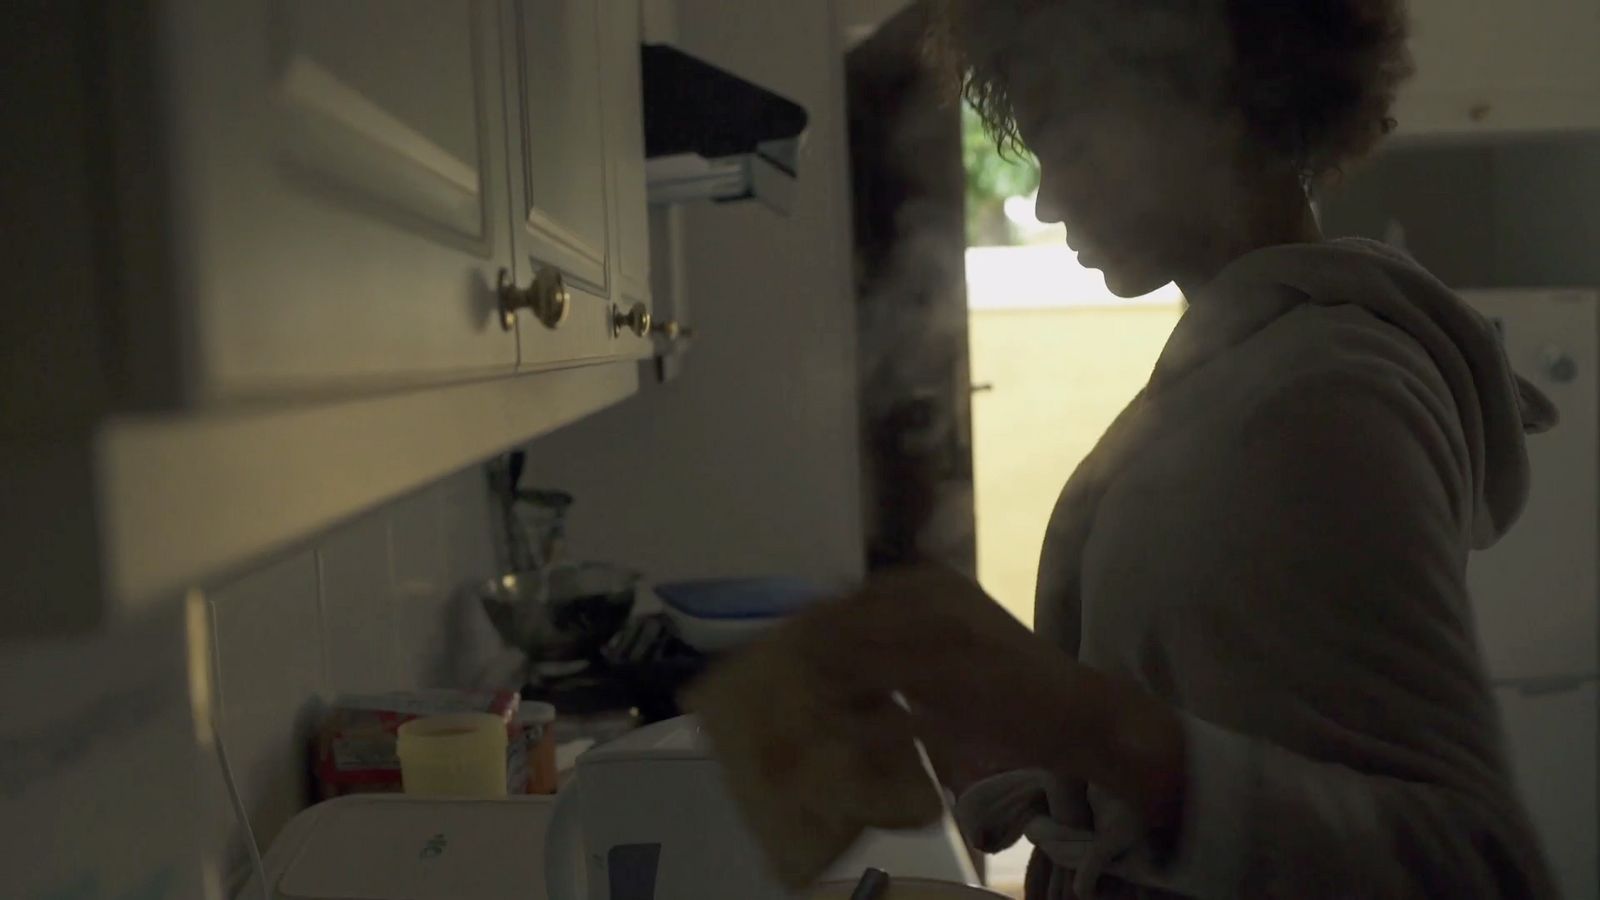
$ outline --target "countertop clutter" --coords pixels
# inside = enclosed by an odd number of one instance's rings
[[[743,824],[694,718],[679,718],[649,726],[584,755],[574,779],[556,796],[518,796],[493,800],[392,794],[347,796],[314,805],[289,822],[262,859],[268,892],[254,879],[237,895],[245,900],[346,900],[486,900],[735,897],[751,900],[786,900],[794,896],[768,874],[767,863]],[[926,881],[943,884],[927,896],[968,896],[948,891],[976,880],[964,843],[948,818],[920,831],[871,833],[822,878],[819,896],[835,896],[837,884],[854,884],[866,868],[878,868],[904,880],[899,896],[924,896],[908,890]]]
[[[791,577],[727,578],[652,583],[645,574],[615,562],[570,559],[567,547],[569,517],[582,507],[578,498],[560,489],[522,487],[524,456],[519,452],[491,462],[487,469],[497,506],[499,554],[511,568],[479,585],[474,594],[508,650],[522,654],[521,667],[511,667],[523,697],[551,703],[558,712],[557,734],[574,739],[604,739],[632,722],[651,723],[681,715],[677,693],[718,655],[752,641],[773,625],[815,603],[844,593],[845,582]]]
[[[507,598],[501,578],[479,587],[479,611],[521,663],[484,669],[521,686],[340,695],[331,701],[315,734],[311,751],[318,802],[296,816],[271,842],[260,868],[234,895],[256,900],[265,881],[270,898],[406,900],[524,900],[531,896],[582,898],[708,896],[789,898],[738,811],[697,719],[681,714],[677,693],[715,658],[813,602],[836,595],[839,585],[795,579],[717,579],[662,585],[654,592],[694,618],[746,621],[741,641],[719,634],[714,647],[691,647],[656,597],[641,597],[641,576],[615,566],[600,567],[593,579],[563,577],[593,565],[562,561],[559,538],[571,497],[541,490],[532,517],[541,527],[506,535],[538,558],[520,576],[528,588]],[[869,865],[901,876],[899,897],[923,879],[952,886],[976,881],[968,850],[947,815],[927,827],[904,833],[874,832],[820,879],[827,884],[851,882]],[[602,617],[574,600],[597,592],[604,601]],[[418,736],[438,736],[423,759]],[[556,496],[559,515],[546,516]]]
[[[516,632],[502,630],[509,650],[524,655],[523,689],[397,691],[335,698],[317,731],[312,755],[320,801],[294,818],[273,841],[261,864],[270,897],[306,900],[365,897],[375,900],[525,900],[529,897],[578,898],[721,896],[776,900],[793,896],[776,878],[735,804],[697,719],[680,715],[676,690],[704,669],[711,655],[681,641],[673,619],[657,611],[631,618],[597,646],[578,652],[562,641],[544,644],[553,660],[515,641]],[[967,847],[946,815],[930,826],[905,833],[872,832],[821,878],[823,897],[870,865],[902,877],[895,896],[909,896],[922,878],[933,892],[976,881]],[[779,607],[790,613],[829,593],[800,591],[796,579],[705,581],[662,590],[707,618]],[[414,730],[444,735],[458,744],[433,750],[426,782],[406,750]],[[244,900],[261,897],[259,875],[234,894]],[[627,612],[634,608],[634,577],[622,597],[610,598]],[[494,729],[491,758],[474,734]],[[532,591],[522,603],[560,598],[558,592]],[[538,568],[530,576],[548,588],[559,584]],[[485,761],[496,773],[485,781]]]
[[[501,551],[517,570],[485,581],[474,592],[479,612],[517,662],[485,668],[489,676],[518,683],[472,690],[405,691],[336,697],[316,733],[314,753],[319,802],[300,814],[276,837],[261,869],[274,897],[495,900],[541,896],[569,898],[690,897],[789,898],[793,887],[781,883],[729,791],[726,776],[696,718],[682,714],[678,694],[719,656],[743,646],[780,621],[845,590],[846,583],[797,578],[703,579],[655,585],[623,565],[567,560],[565,533],[576,498],[559,490],[520,488],[520,462],[513,458],[489,466],[490,481],[500,492]],[[872,831],[817,879],[823,894],[875,867],[899,879],[892,896],[916,896],[924,880],[934,892],[977,881],[969,852],[951,820],[935,806],[931,824],[903,832]],[[423,763],[416,748],[419,735],[438,735]],[[259,894],[259,876],[239,896]]]

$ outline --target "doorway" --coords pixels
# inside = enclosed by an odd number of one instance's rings
[[[1080,266],[1061,225],[1040,223],[1033,214],[1039,180],[1037,163],[1024,152],[1000,153],[971,108],[963,105],[961,117],[967,217],[965,263],[970,354],[977,574],[985,589],[1018,618],[1031,626],[1034,584],[1045,528],[1062,485],[1145,381],[1183,309],[1183,297],[1173,284],[1131,301],[1110,294],[1099,272]]]

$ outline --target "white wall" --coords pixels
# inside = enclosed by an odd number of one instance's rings
[[[498,645],[480,614],[460,588],[493,575],[494,562],[487,494],[483,473],[473,467],[353,520],[278,559],[207,590],[214,616],[219,670],[220,730],[257,838],[263,849],[310,795],[308,746],[325,701],[342,692],[462,685]],[[237,875],[248,857],[219,783],[214,793],[219,851],[230,875]]]
[[[736,14],[718,0],[678,0],[680,46],[801,103],[811,114],[797,200],[787,219],[753,203],[694,207],[685,211],[683,257],[695,342],[681,378],[616,408],[543,438],[532,445],[525,483],[563,487],[577,496],[572,535],[573,553],[633,564],[658,577],[770,573],[855,574],[862,565],[855,352],[841,53],[831,3],[757,0],[740,5]]]

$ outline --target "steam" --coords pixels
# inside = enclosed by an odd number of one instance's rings
[[[851,112],[858,142],[866,133],[870,149],[856,159],[858,339],[863,431],[871,467],[864,479],[875,564],[932,558],[969,570],[975,566],[970,470],[964,254],[965,246],[964,174],[960,149],[959,110],[945,101],[944,83],[929,71],[911,83],[900,80],[908,73],[892,65],[888,74],[869,65],[852,73],[872,85],[891,81],[887,99],[856,83]],[[927,62],[918,43],[923,29],[903,20],[890,25],[914,36],[895,63],[907,69]]]
[[[871,282],[863,285],[858,322],[862,387],[862,415],[872,460],[901,459],[908,467],[867,473],[868,504],[895,511],[922,526],[916,532],[875,536],[889,545],[881,550],[898,561],[914,558],[934,559],[959,567],[973,566],[972,496],[962,485],[970,480],[970,428],[962,222],[948,223],[941,230],[913,224],[920,215],[926,221],[950,214],[927,203],[911,203],[903,211],[908,229]]]

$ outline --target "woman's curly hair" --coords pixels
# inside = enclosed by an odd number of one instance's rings
[[[929,46],[938,64],[951,74],[1003,150],[1021,147],[1013,101],[1017,60],[1031,57],[1066,66],[1071,77],[1087,82],[1135,78],[1148,90],[1166,91],[1178,102],[1209,104],[1220,113],[1236,113],[1257,149],[1290,166],[1310,182],[1369,152],[1396,125],[1390,114],[1398,87],[1413,71],[1407,46],[1408,22],[1404,0],[936,0]],[[1063,55],[1074,52],[1099,59],[1097,63],[1072,63]],[[1093,83],[1075,87],[1086,94],[1097,89]]]

